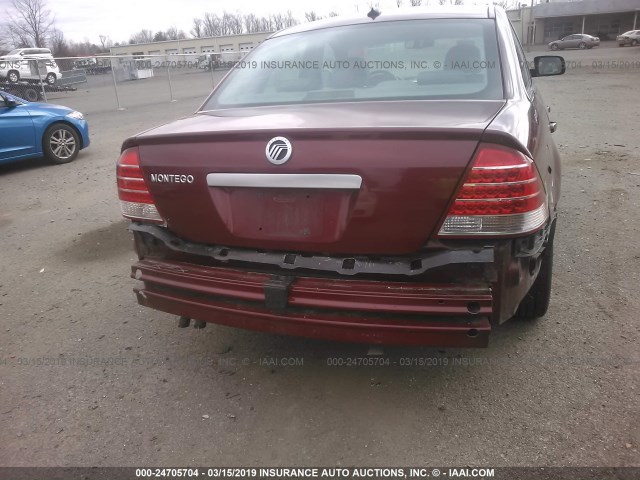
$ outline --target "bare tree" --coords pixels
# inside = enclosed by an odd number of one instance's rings
[[[336,17],[340,14],[336,13],[338,12],[332,11],[328,13],[328,17]]]
[[[413,7],[417,6],[421,6],[422,4],[422,0],[410,0],[410,5]],[[440,0],[441,2],[444,0]]]
[[[154,41],[154,35],[152,31],[147,29],[144,29],[134,34],[130,37],[129,44],[149,43]]]
[[[190,34],[195,38],[201,38],[203,35],[203,23],[202,19],[196,18],[194,18],[193,21],[192,26],[193,24],[191,31],[190,29]]]
[[[221,19],[220,26],[221,31],[221,35],[226,35],[241,34],[243,31],[243,20],[241,14],[235,14],[224,11]]]
[[[47,9],[45,0],[11,0],[11,4],[13,12],[7,14],[8,20],[4,27],[6,29],[14,44],[20,44],[25,46],[44,47],[54,22],[51,12]]]
[[[53,55],[57,57],[64,57],[70,55],[70,51],[69,46],[64,37],[63,32],[53,27],[49,39],[49,44]]]
[[[101,41],[102,50],[106,51],[106,50],[110,49],[113,44],[113,43],[110,37],[106,35],[99,35],[100,43]]]
[[[244,30],[248,33],[257,33],[259,26],[259,21],[255,14],[251,13],[243,16],[243,20]]]
[[[403,4],[403,0],[396,0],[396,4],[399,9]]]
[[[96,53],[100,53],[100,47],[96,45],[89,42],[81,42],[77,43],[72,41],[67,42],[70,54],[67,56],[80,56],[95,55]]]
[[[209,13],[205,13],[203,20],[203,29],[206,36],[221,36],[221,19],[215,14]]]
[[[8,41],[1,33],[0,35],[0,55],[3,55],[9,51]]]
[[[166,40],[181,40],[186,38],[184,31],[180,30],[178,30],[175,26],[171,26],[173,27],[168,28],[165,33]]]
[[[322,19],[323,18],[314,11],[309,11],[311,12],[305,12],[305,17],[307,21],[307,22],[311,22]]]
[[[285,27],[285,16],[282,14],[271,14],[270,17],[272,19],[273,27],[274,25],[274,30],[278,31],[284,29]]]
[[[297,19],[293,17],[292,11],[291,10],[287,10],[286,14],[285,23],[285,28],[287,28],[298,24],[299,23]]]
[[[273,23],[271,17],[261,17],[260,20],[260,31],[265,32],[275,31],[274,30],[274,28]]]

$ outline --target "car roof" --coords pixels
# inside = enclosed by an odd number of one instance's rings
[[[380,10],[380,15],[373,20],[367,16],[367,11],[357,16],[341,16],[300,24],[280,31],[273,34],[270,38],[274,38],[291,34],[328,28],[369,23],[376,22],[376,23],[392,21],[445,18],[495,18],[495,7],[491,5],[474,6],[448,6],[425,7],[408,7],[390,10]]]

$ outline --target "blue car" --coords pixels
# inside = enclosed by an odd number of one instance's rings
[[[26,159],[43,156],[53,164],[62,164],[70,162],[76,158],[80,150],[89,146],[88,124],[81,113],[66,107],[44,103],[36,103],[30,102],[0,90],[0,164]]]

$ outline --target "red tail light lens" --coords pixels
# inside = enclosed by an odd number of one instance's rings
[[[472,168],[449,211],[439,233],[439,236],[508,235],[529,233],[543,226],[548,218],[548,211],[544,189],[542,182],[531,159],[517,151],[500,145],[481,144],[474,159]]]
[[[118,192],[123,216],[135,220],[156,223],[164,223],[164,219],[159,214],[146,184],[140,165],[139,152],[137,146],[124,151],[120,157],[117,164],[117,180]]]

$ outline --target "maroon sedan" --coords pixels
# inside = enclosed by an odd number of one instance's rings
[[[398,15],[371,11],[368,17],[313,22],[276,33],[235,66],[195,114],[126,139],[116,171],[123,214],[130,219],[139,261],[132,266],[132,277],[142,282],[135,290],[139,304],[179,316],[179,325],[201,328],[208,322],[268,332],[353,342],[479,347],[486,346],[491,329],[514,316],[532,318],[544,315],[549,304],[555,224],[560,187],[560,160],[550,133],[556,128],[531,77],[564,73],[564,59],[554,56],[537,57],[531,70],[505,13],[497,7],[429,12],[416,9]]]

